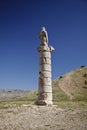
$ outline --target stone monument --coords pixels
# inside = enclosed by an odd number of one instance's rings
[[[38,97],[37,104],[40,105],[52,105],[52,81],[51,77],[52,79],[51,72],[51,53],[54,49],[53,47],[48,45],[48,35],[46,29],[45,31],[45,27],[42,27],[42,29],[40,33],[39,32],[40,46],[38,47],[39,57],[39,82],[38,93]]]

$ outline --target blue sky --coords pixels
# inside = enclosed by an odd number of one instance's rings
[[[48,33],[49,39],[49,45],[52,45],[55,49],[54,53],[53,51],[52,54],[52,74],[53,80],[61,75],[66,73],[79,67],[82,65],[87,65],[87,0],[33,0],[0,0],[0,89],[37,89],[38,87],[38,81],[39,59],[39,55],[37,51],[37,47],[39,46],[40,42],[38,36],[38,32],[40,32],[42,26],[45,26]]]

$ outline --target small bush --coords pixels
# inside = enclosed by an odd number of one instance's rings
[[[87,73],[86,72],[83,76],[83,77],[87,77]]]
[[[60,79],[64,77],[62,76],[59,77]]]
[[[80,66],[80,68],[86,67],[84,66]]]
[[[85,85],[87,85],[87,81],[85,79]]]
[[[87,86],[83,86],[82,88],[87,89]]]

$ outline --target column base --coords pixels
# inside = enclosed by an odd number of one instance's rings
[[[40,100],[39,99],[36,103],[37,105],[41,105],[45,106],[48,105],[46,106],[53,105],[52,101]]]

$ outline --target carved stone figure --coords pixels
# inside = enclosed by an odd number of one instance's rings
[[[39,32],[39,37],[41,41],[41,45],[43,46],[47,44],[48,44],[48,35],[46,30],[45,27],[42,27],[42,29],[40,33]]]

